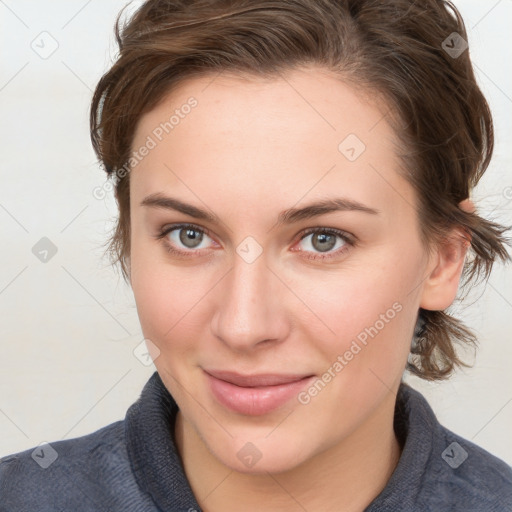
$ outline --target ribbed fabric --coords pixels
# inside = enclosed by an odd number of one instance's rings
[[[174,426],[178,407],[155,371],[144,388],[140,397],[129,409],[124,420],[116,422],[86,436],[49,443],[58,456],[45,470],[41,465],[55,454],[48,448],[26,450],[0,459],[0,512],[201,512],[187,480],[174,441]],[[395,410],[395,431],[404,448],[399,463],[386,487],[364,512],[421,512],[425,511],[486,512],[512,512],[512,468],[483,449],[442,427],[423,396],[403,383],[399,389]]]
[[[165,387],[156,371],[144,388],[141,398],[128,410],[125,421],[125,431],[128,454],[132,464],[132,469],[140,488],[150,494],[160,510],[164,511],[195,512],[200,510],[187,481],[174,441],[174,427],[178,408],[174,400]]]

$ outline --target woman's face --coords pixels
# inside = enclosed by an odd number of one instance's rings
[[[394,402],[394,395],[404,369],[430,263],[420,241],[413,189],[398,173],[392,131],[384,118],[385,107],[361,99],[353,89],[317,68],[290,72],[282,80],[248,80],[228,75],[188,80],[139,121],[132,148],[142,156],[131,172],[131,281],[144,337],[157,347],[154,363],[164,383],[177,402],[186,426],[193,428],[211,452],[225,465],[243,472],[283,471],[294,467],[373,425],[374,433]]]

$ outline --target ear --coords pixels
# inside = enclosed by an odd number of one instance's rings
[[[433,253],[430,262],[428,275],[424,283],[421,298],[420,307],[427,310],[439,311],[448,308],[453,302],[457,294],[467,252],[470,246],[471,239],[469,234],[461,228],[455,228],[439,245]],[[467,199],[458,204],[460,208],[472,214],[475,210],[474,204],[468,199]]]

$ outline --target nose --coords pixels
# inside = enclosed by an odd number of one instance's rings
[[[289,319],[284,298],[286,287],[279,278],[275,270],[270,268],[266,259],[263,254],[250,264],[236,253],[233,267],[221,282],[217,288],[219,296],[218,305],[212,320],[212,333],[234,352],[246,352],[281,343],[287,336]]]

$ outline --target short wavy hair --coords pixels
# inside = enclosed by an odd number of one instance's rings
[[[356,88],[380,94],[386,101],[401,148],[402,174],[415,189],[418,199],[417,213],[420,223],[422,240],[428,249],[441,242],[453,227],[462,228],[471,244],[463,273],[463,286],[480,278],[487,279],[496,259],[509,260],[504,233],[508,228],[459,208],[459,202],[468,198],[487,168],[493,152],[493,124],[489,106],[476,81],[466,45],[467,35],[461,15],[451,2],[437,0],[148,0],[125,22],[121,23],[122,10],[114,27],[120,55],[99,81],[93,96],[90,113],[90,130],[93,147],[106,172],[114,179],[119,218],[107,246],[113,263],[119,263],[125,280],[129,280],[128,259],[130,247],[129,173],[120,172],[129,160],[134,133],[139,119],[184,80],[227,71],[251,76],[272,78],[302,65],[315,64],[326,68]],[[427,380],[443,379],[450,375],[456,366],[468,366],[457,355],[454,344],[477,345],[474,333],[459,320],[447,312],[419,309],[417,329],[406,368],[413,373]]]

